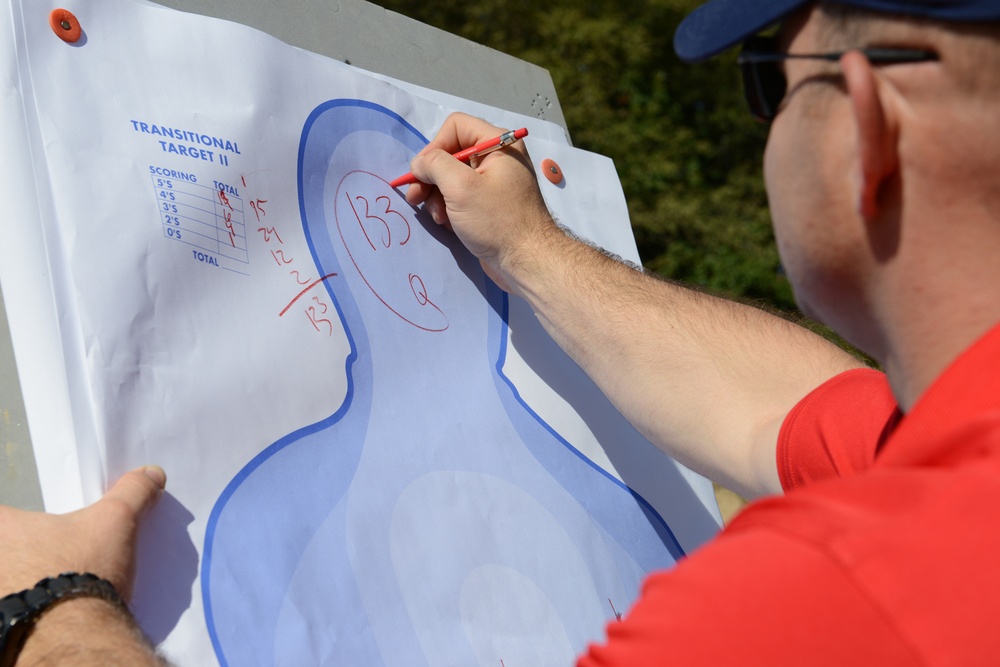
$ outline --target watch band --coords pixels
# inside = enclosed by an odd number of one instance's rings
[[[55,577],[41,580],[32,588],[0,598],[0,667],[13,667],[32,625],[45,610],[58,601],[82,597],[98,597],[126,611],[127,606],[111,583],[93,574],[68,572]]]

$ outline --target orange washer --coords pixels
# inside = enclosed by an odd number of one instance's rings
[[[49,20],[50,26],[55,34],[61,39],[69,43],[74,43],[78,41],[82,35],[82,29],[78,19],[73,13],[68,10],[61,8],[57,8],[50,13]]]
[[[541,164],[541,168],[544,175],[552,184],[559,185],[564,179],[564,177],[560,167],[553,159],[544,159]]]

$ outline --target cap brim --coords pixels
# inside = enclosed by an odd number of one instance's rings
[[[675,51],[682,60],[692,62],[705,60],[741,42],[752,35],[779,21],[792,12],[815,0],[711,0],[695,10],[682,21],[674,36]],[[918,16],[934,20],[979,22],[1000,20],[1000,3],[995,0],[840,0],[845,4],[877,12]]]
[[[743,41],[754,34],[775,23],[803,5],[809,4],[812,0],[712,0],[696,9],[684,19],[678,27],[674,37],[674,47],[678,57],[687,62],[698,62],[709,58]]]

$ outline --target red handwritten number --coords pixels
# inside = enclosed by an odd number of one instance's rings
[[[283,250],[278,250],[276,251],[272,250],[271,253],[276,262],[279,266],[291,263],[295,258],[290,258],[286,259]]]
[[[258,232],[262,233],[264,237],[265,243],[270,243],[272,234],[278,241],[278,243],[283,244],[282,240],[274,227],[268,228],[262,227],[257,229]]]
[[[359,214],[349,193],[346,193],[346,195],[361,229],[365,237],[373,251],[377,250],[371,239]],[[366,213],[365,216],[367,220],[368,216],[368,201],[363,197],[360,196],[355,199],[364,201]],[[387,233],[389,231],[387,225],[385,225]],[[386,224],[383,219],[383,224]]]
[[[256,199],[258,200],[249,202],[256,215],[259,222],[262,215],[266,216],[266,212],[261,205],[269,200]]]
[[[328,310],[328,306],[324,303],[317,297],[313,296],[312,299],[318,306],[322,307],[322,312],[320,313],[325,315]]]
[[[225,193],[221,190],[218,191],[220,201],[223,205],[227,206],[231,211],[234,209],[228,198]]]
[[[283,316],[299,299],[316,286],[330,278],[337,276],[337,273],[330,273],[308,284],[308,286],[299,292],[279,314],[279,317]]]
[[[300,271],[296,270],[291,270],[289,275],[294,275],[296,282],[300,285],[307,285],[313,281],[308,278],[302,281]]]
[[[405,216],[391,208],[391,199],[387,196],[380,196],[375,199],[377,204],[384,200],[385,210],[379,215],[372,215],[370,208],[370,204],[364,196],[351,197],[350,193],[345,193],[361,229],[372,250],[377,250],[356,207],[355,201],[364,202],[364,220],[377,220],[382,223],[385,232],[381,241],[383,248],[389,248],[392,244],[392,231],[389,222],[380,215],[395,215],[401,222],[406,233],[405,238],[397,244],[403,246],[409,241],[411,234],[411,228]]]
[[[232,214],[228,211],[224,211],[225,226],[228,231],[230,238],[231,245],[235,248],[235,231],[234,227],[232,223]]]
[[[376,204],[384,199],[385,207],[384,215],[396,215],[402,223],[406,231],[406,237],[398,244],[402,246],[410,240],[411,230],[409,223],[404,215],[390,208],[391,202],[390,197],[383,195],[376,198]]]
[[[326,312],[328,308],[318,297],[313,297],[313,301],[323,308],[322,312],[318,314],[315,306],[310,306],[305,309],[305,313],[312,324],[317,331],[322,332],[319,324],[324,324],[327,329],[327,337],[332,336],[334,328],[332,323],[329,319],[318,317]]]
[[[312,304],[302,310],[316,331],[322,334],[324,330],[329,338],[336,329],[331,319],[324,317],[331,307],[317,296],[312,296]],[[303,280],[299,270],[293,269],[288,272],[294,276],[297,283],[305,286],[285,307],[279,314],[279,318],[290,310],[294,304],[316,286],[337,275],[332,273],[314,280],[307,278]],[[270,244],[273,237],[279,245],[284,245],[276,226],[257,228],[257,232],[262,235],[266,244]],[[272,257],[280,267],[294,263],[294,257],[286,257],[283,249],[271,250]],[[269,200],[259,198],[249,201],[259,223],[266,212],[263,207]],[[231,241],[234,241],[234,228],[231,221],[232,217],[228,211],[224,211],[226,226],[230,233]],[[231,210],[234,210],[223,190],[218,190],[220,202]],[[249,190],[245,177],[241,175],[241,181],[244,187]]]

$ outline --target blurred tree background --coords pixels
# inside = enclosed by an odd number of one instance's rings
[[[701,0],[549,0],[543,3],[520,0],[374,0],[386,8],[544,67],[551,73],[574,146],[612,157],[620,176],[638,246],[646,267],[668,278],[694,284],[735,298],[760,302],[787,312],[795,309],[789,284],[781,273],[769,222],[760,164],[767,130],[751,120],[744,101],[734,52],[698,65],[683,64],[673,53],[672,40],[677,24]]]

